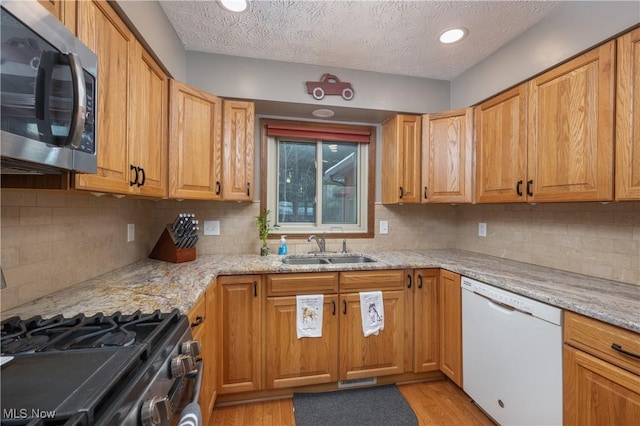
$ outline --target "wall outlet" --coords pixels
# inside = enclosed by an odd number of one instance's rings
[[[478,236],[482,237],[486,237],[487,235],[487,224],[485,223],[479,223],[478,226]]]
[[[135,224],[127,224],[127,242],[133,242],[135,239]]]
[[[220,221],[215,220],[217,221],[204,221],[204,235],[220,235]]]
[[[382,234],[388,234],[388,221],[382,221],[381,219],[379,226],[379,233]]]

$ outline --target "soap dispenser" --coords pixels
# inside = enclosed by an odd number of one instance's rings
[[[280,245],[278,251],[278,255],[286,255],[287,253],[287,248],[286,235],[282,235],[280,239]]]

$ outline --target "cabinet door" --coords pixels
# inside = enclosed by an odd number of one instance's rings
[[[404,373],[404,369],[405,299],[404,291],[400,290],[383,291],[384,321],[384,329],[377,334],[364,337],[362,324],[359,293],[348,293],[340,295],[340,307],[341,311],[340,328],[340,380],[348,380]]]
[[[253,167],[254,147],[254,104],[250,102],[233,101],[223,100],[223,111],[222,170],[222,200],[250,201],[253,199],[254,171]]]
[[[77,1],[78,23],[78,36],[98,57],[97,147],[97,174],[75,174],[75,188],[125,194],[129,192],[130,164],[128,140],[130,122],[129,103],[133,93],[131,88],[130,71],[134,56],[134,39],[133,35],[107,2],[95,1]]]
[[[440,113],[424,115],[422,121],[422,201],[430,203],[444,202],[449,203],[471,203],[473,199],[472,186],[473,130],[473,108],[468,108]]]
[[[220,98],[172,79],[170,85],[170,132],[169,165],[169,198],[214,200],[220,198],[221,192],[221,184],[220,180],[221,166],[220,145],[221,141],[222,103]]]
[[[617,95],[616,116],[616,200],[640,200],[640,27],[620,37],[617,41],[617,84],[616,91]]]
[[[131,187],[136,194],[165,198],[167,194],[168,122],[168,77],[147,51],[136,40],[135,45],[135,60],[132,67],[132,87],[135,94],[131,99],[132,119],[130,129],[130,147],[131,165],[140,168],[138,179],[138,184]]]
[[[525,83],[501,94],[479,105],[476,109],[476,202],[518,202],[526,200],[527,130],[526,122],[527,116],[527,84]]]
[[[461,289],[461,285],[460,275],[445,270],[441,270],[439,280],[440,348],[440,370],[459,386],[462,387],[462,352]]]
[[[528,201],[607,201],[613,199],[613,136],[615,65],[615,40],[590,51],[529,81],[528,136]]]
[[[565,345],[564,350],[564,417],[563,421],[565,425],[628,425],[637,424],[640,417],[640,377],[581,351]]]
[[[426,270],[416,270],[414,274],[414,280],[415,284],[414,293],[414,318],[413,322],[414,328],[414,361],[413,372],[417,372],[435,371],[439,370],[439,324],[438,293],[437,291],[439,270],[435,269],[428,269]]]
[[[420,186],[421,182],[420,172],[421,142],[421,116],[416,116],[399,114],[387,120],[382,126],[382,204],[413,203],[419,203],[421,198]]]
[[[218,371],[219,380],[218,388],[219,394],[224,394],[260,390],[262,370],[261,365],[261,327],[260,276],[256,275],[246,276],[227,276],[218,278],[219,293],[218,308]]]
[[[65,2],[61,0],[37,0],[41,5],[47,9],[47,11],[57,18],[59,21],[64,23],[64,10]]]
[[[267,388],[273,389],[333,382],[337,382],[338,362],[338,324],[337,307],[338,299],[337,295],[324,295],[322,336],[317,338],[297,338],[296,305],[296,296],[267,298],[265,318],[266,385]]]

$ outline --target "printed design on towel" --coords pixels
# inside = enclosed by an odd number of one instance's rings
[[[379,331],[384,330],[384,311],[383,300],[381,291],[374,291],[372,292],[360,292],[360,302],[362,322],[363,332],[365,337],[372,335],[378,335]]]
[[[300,295],[296,296],[296,316],[297,338],[299,339],[305,337],[322,337],[323,313],[324,295],[320,294],[321,295]]]

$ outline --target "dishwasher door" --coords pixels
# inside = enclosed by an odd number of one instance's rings
[[[462,283],[463,367],[463,389],[485,412],[501,425],[562,425],[562,338],[560,322],[561,310],[464,277]]]

